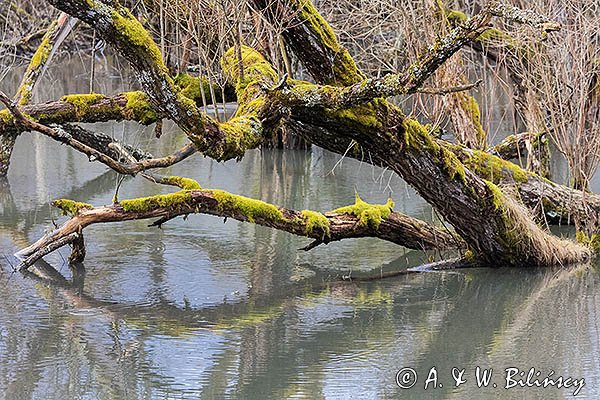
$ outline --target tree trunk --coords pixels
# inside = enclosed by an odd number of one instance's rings
[[[10,161],[11,156],[16,139],[17,135],[9,132],[2,134],[0,130],[0,179],[6,176],[8,172]]]

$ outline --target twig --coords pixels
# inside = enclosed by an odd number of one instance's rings
[[[482,82],[482,78],[473,83],[457,86],[446,88],[436,88],[422,87],[415,92],[419,93],[437,95],[443,95],[460,92],[470,90],[474,88],[479,87]]]

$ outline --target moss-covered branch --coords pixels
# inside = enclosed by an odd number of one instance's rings
[[[20,105],[24,105],[30,102],[34,87],[46,66],[56,39],[61,31],[69,21],[69,16],[63,14],[59,19],[52,21],[46,32],[43,36],[41,42],[33,55],[25,72],[14,100]]]
[[[48,234],[31,246],[19,252],[18,257],[28,258],[40,250],[75,233],[79,233],[90,224],[154,218],[160,218],[155,225],[160,225],[166,220],[182,215],[197,213],[219,216],[270,227],[313,239],[318,243],[327,243],[348,238],[375,237],[414,249],[454,249],[464,246],[463,241],[446,231],[392,210],[393,204],[390,200],[386,205],[370,205],[358,198],[353,206],[344,207],[325,213],[307,210],[298,211],[279,207],[262,201],[233,194],[220,190],[203,189],[195,180],[178,177],[166,177],[163,182],[182,188],[178,192],[128,200],[108,206],[98,207],[65,199],[57,200],[52,204],[72,217],[66,223]],[[30,263],[36,260],[28,259]]]
[[[154,107],[145,93],[141,91],[131,91],[114,95],[96,94],[72,94],[64,96],[57,100],[35,104],[20,104],[24,113],[34,118],[39,122],[45,124],[59,124],[83,122],[88,123],[128,120],[137,122],[143,125],[150,125],[167,116]],[[175,84],[185,98],[194,101],[197,106],[202,106],[202,101],[200,91],[200,85],[205,86],[207,92],[209,84],[208,79],[202,79],[186,74],[179,74],[174,79]],[[0,110],[0,135],[4,132],[19,133],[26,129],[15,122],[8,110]],[[226,84],[225,99],[221,99],[221,90],[217,91],[216,101],[236,101],[235,88]]]
[[[473,40],[487,29],[491,16],[485,9],[454,29],[447,35],[439,39],[416,61],[409,67],[405,73],[397,74],[389,74],[381,78],[363,79],[351,85],[341,88],[331,86],[299,85],[293,88],[284,87],[281,92],[281,101],[290,106],[310,106],[317,105],[335,110],[349,107],[371,101],[376,98],[415,93],[423,84],[437,69],[441,65],[468,42]]]
[[[261,12],[264,17],[276,26],[280,24],[281,12],[285,9],[286,19],[286,28],[282,33],[286,43],[296,55],[317,83],[326,85],[345,86],[359,82],[367,78],[358,69],[348,50],[341,45],[329,23],[318,13],[311,1],[305,0],[252,0],[255,9]]]
[[[254,114],[240,116],[222,124],[202,112],[195,102],[184,95],[185,90],[177,86],[169,74],[159,49],[150,34],[132,14],[130,10],[116,2],[107,3],[96,0],[49,0],[52,5],[65,12],[82,20],[95,28],[97,33],[131,64],[151,105],[156,112],[174,121],[186,134],[200,152],[217,160],[224,160],[241,157],[247,149],[258,146],[262,140],[261,120]],[[268,86],[275,83],[263,76],[263,82]]]
[[[41,42],[33,55],[23,76],[18,90],[14,98],[14,102],[21,105],[29,104],[34,88],[39,78],[47,66],[53,51],[56,41],[60,41],[62,37],[61,32],[68,32],[70,29],[71,18],[66,14],[62,14],[59,18],[51,23],[49,27],[43,35]],[[16,138],[20,132],[18,128],[11,125],[14,120],[5,109],[0,112],[0,177],[6,176],[10,163],[10,159]]]
[[[557,223],[573,224],[575,220],[582,221],[588,221],[592,226],[600,222],[600,195],[571,188],[553,182],[539,175],[522,168],[518,165],[493,154],[460,146],[453,145],[449,147],[466,167],[483,178],[498,185],[509,185],[514,187],[523,203],[540,215],[545,215],[550,222]]]
[[[88,156],[90,160],[97,160],[117,172],[127,175],[135,175],[140,172],[151,169],[168,167],[188,157],[196,152],[194,145],[190,143],[170,155],[159,158],[153,158],[151,154],[127,145],[122,144],[103,134],[97,134],[77,126],[67,124],[56,127],[42,124],[23,113],[20,108],[10,101],[4,93],[0,90],[0,102],[4,103],[14,119],[16,124],[24,129],[37,131],[57,141],[67,145]],[[75,106],[76,110],[82,107],[87,107],[87,101],[82,101],[78,96]],[[90,98],[95,100],[96,95],[90,95]]]
[[[223,64],[225,72],[236,86],[240,109],[231,121],[219,124],[204,115],[172,85],[156,53],[156,46],[128,11],[91,1],[81,17],[101,26],[100,32],[134,65],[151,103],[181,126],[197,148],[217,160],[240,156],[246,149],[258,145],[282,117],[309,141],[332,151],[364,159],[395,171],[410,184],[449,221],[475,254],[484,262],[517,266],[562,264],[584,259],[589,256],[589,250],[572,242],[562,241],[539,228],[511,197],[502,193],[495,184],[476,175],[460,161],[451,145],[433,138],[426,127],[406,116],[396,107],[381,98],[351,107],[339,108],[352,103],[329,101],[348,89],[319,86],[297,81],[277,83],[277,76],[270,65],[255,51],[243,47],[242,60],[236,60],[235,51],[226,55]],[[82,228],[86,223],[158,217],[163,219],[198,211],[258,223],[324,241],[331,240],[342,232],[349,237],[366,234],[389,240],[382,234],[389,231],[390,239],[403,230],[400,226],[387,228],[395,213],[386,216],[390,207],[373,207],[359,203],[338,213],[318,215],[282,209],[272,205],[218,191],[184,189],[177,193],[127,201],[117,205],[81,211],[64,226]],[[308,1],[301,4],[302,30],[298,37],[284,33],[290,41],[312,40],[310,47],[330,56],[337,41],[333,32]],[[418,85],[426,76],[430,66],[436,66],[436,55],[450,51],[464,39],[456,37],[456,41],[438,43],[438,54],[435,48],[410,68],[407,85]],[[356,82],[363,80],[352,58],[334,60]],[[377,87],[361,88],[355,84],[365,101],[382,94]],[[488,12],[472,18],[476,34],[489,18]],[[55,3],[68,6],[84,0],[51,0]],[[330,60],[319,67],[324,70],[333,65]],[[285,102],[297,94],[301,102]],[[239,72],[240,62],[245,65],[243,77]],[[304,60],[312,54],[296,54]],[[330,222],[328,236],[324,217]]]
[[[64,96],[58,100],[44,103],[27,105],[20,107],[22,112],[43,124],[59,124],[83,122],[88,123],[111,121],[131,120],[147,125],[155,122],[162,117],[150,103],[144,93],[139,91],[122,93],[112,96],[97,94],[76,94]],[[0,132],[12,132],[19,133],[28,129],[13,118],[8,109],[0,110]]]
[[[526,154],[528,147],[531,147],[548,146],[548,140],[545,132],[539,133],[532,133],[527,132],[518,134],[509,135],[496,145],[486,151],[505,160],[509,160],[521,157]],[[527,144],[529,141],[529,146]]]

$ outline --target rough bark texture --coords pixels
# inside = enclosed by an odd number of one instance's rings
[[[391,168],[410,184],[451,223],[472,249],[487,262],[511,265],[545,265],[560,262],[571,262],[589,256],[585,250],[576,246],[563,251],[567,246],[528,221],[528,217],[518,212],[494,184],[483,180],[464,167],[451,151],[448,144],[434,140],[423,126],[416,121],[406,118],[399,109],[384,100],[376,100],[369,104],[333,113],[320,107],[318,100],[314,107],[291,107],[291,116],[305,128],[301,131],[310,142],[344,155],[354,144],[358,144],[357,152],[378,164]],[[334,71],[341,62],[333,53],[328,57],[329,63],[320,65],[323,70]],[[304,51],[299,42],[292,46],[301,62],[310,64],[308,57],[309,51]],[[299,24],[311,24],[310,20],[299,14]],[[296,36],[289,36],[290,41],[297,42]]]
[[[76,17],[94,27],[99,35],[114,47],[116,51],[129,61],[154,109],[175,122],[188,136],[200,152],[219,161],[241,157],[248,148],[255,148],[261,143],[263,130],[260,121],[253,115],[240,115],[222,124],[202,112],[195,103],[189,99],[177,88],[164,63],[159,49],[148,32],[127,8],[116,3],[106,3],[90,0],[48,0],[53,6]],[[254,76],[250,74],[245,78],[251,81],[260,78],[266,85],[274,85],[277,80],[276,74],[265,74],[263,70],[256,70]]]
[[[8,133],[0,134],[0,178],[5,177],[8,172],[8,169],[10,164],[10,160],[17,135],[16,133]]]
[[[470,149],[460,146],[451,146],[452,150],[463,164],[481,177],[498,185],[507,185],[515,188],[521,201],[531,209],[547,217],[551,221],[572,224],[577,220],[589,220],[593,227],[600,218],[600,195],[593,193],[570,188],[566,186],[557,184],[532,172],[523,169],[519,166],[486,152]]]

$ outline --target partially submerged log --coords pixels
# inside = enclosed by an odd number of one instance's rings
[[[348,238],[375,237],[413,249],[423,250],[440,249],[458,249],[466,247],[461,239],[449,232],[398,212],[393,212],[393,202],[389,201],[383,205],[373,205],[365,203],[357,196],[355,204],[324,213],[307,210],[300,211],[278,207],[274,205],[219,190],[202,189],[198,183],[190,179],[175,177],[165,177],[164,181],[181,188],[179,192],[123,201],[107,206],[97,207],[64,199],[52,203],[71,218],[61,226],[47,234],[34,244],[15,254],[23,260],[22,266],[27,267],[31,265],[41,257],[65,245],[80,239],[82,230],[92,224],[145,219],[157,219],[151,226],[160,226],[169,220],[179,216],[198,213],[218,216],[270,227],[297,235],[315,239],[313,243],[304,249],[308,250],[322,243],[328,243]]]

